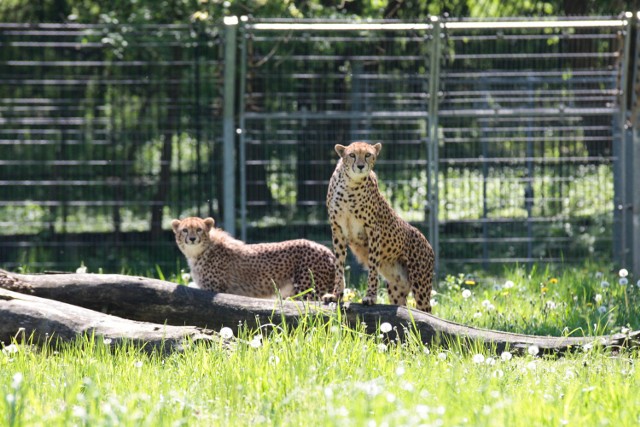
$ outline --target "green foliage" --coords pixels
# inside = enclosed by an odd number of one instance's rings
[[[191,20],[217,20],[226,15],[247,15],[264,18],[337,18],[353,17],[381,19],[386,18],[416,20],[426,19],[431,15],[446,15],[456,17],[490,18],[512,16],[536,16],[590,14],[610,14],[633,9],[633,6],[622,0],[607,2],[592,0],[577,2],[522,0],[445,0],[434,2],[427,2],[423,0],[350,0],[330,2],[319,0],[117,0],[39,0],[36,6],[26,0],[3,0],[0,4],[0,21],[11,22],[58,22],[73,21],[87,23],[185,23]]]

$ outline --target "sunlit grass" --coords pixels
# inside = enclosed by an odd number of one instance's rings
[[[170,355],[146,354],[129,345],[113,347],[99,339],[86,338],[57,350],[6,343],[0,354],[0,423],[4,425],[286,425],[355,425],[464,425],[511,426],[552,425],[636,425],[640,420],[640,375],[636,367],[638,355],[635,351],[612,352],[597,348],[580,350],[557,360],[533,354],[517,357],[478,348],[424,346],[414,339],[401,344],[386,339],[391,326],[383,323],[378,334],[366,335],[362,328],[350,329],[341,324],[337,317],[326,321],[308,316],[294,329],[266,325],[258,331],[241,330],[233,346],[218,344],[189,346],[184,353]],[[510,270],[501,278],[474,278],[463,273],[436,287],[434,314],[468,324],[520,332],[560,334],[582,327],[580,334],[617,332],[625,325],[638,329],[637,278],[586,268],[582,270]],[[166,278],[189,281],[179,272]],[[358,288],[350,297],[356,302],[363,292]]]

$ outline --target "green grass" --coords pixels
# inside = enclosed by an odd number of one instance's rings
[[[337,318],[324,322],[310,316],[295,330],[276,328],[271,334],[242,330],[238,343],[231,348],[222,344],[192,346],[183,353],[167,356],[143,354],[129,345],[111,349],[99,339],[85,338],[56,351],[25,346],[7,346],[0,354],[0,424],[12,426],[53,425],[260,425],[357,425],[471,425],[503,426],[560,425],[637,425],[640,421],[640,374],[636,368],[639,355],[634,351],[611,352],[597,348],[578,351],[558,360],[530,355],[503,360],[502,355],[476,349],[425,347],[413,339],[403,344],[386,341],[384,332],[374,337],[342,326]],[[600,277],[593,268],[560,272],[511,270],[502,278],[451,277],[436,290],[434,312],[438,316],[469,324],[521,332],[561,335],[572,330],[574,335],[618,331],[625,325],[638,330],[639,312],[637,278],[628,277],[628,285],[619,285],[617,272],[606,272]],[[466,288],[472,294],[466,298],[461,295]],[[356,301],[361,294],[360,289],[352,296]]]

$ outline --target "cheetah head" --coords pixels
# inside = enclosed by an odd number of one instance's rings
[[[174,219],[171,224],[175,235],[176,242],[181,250],[187,258],[198,256],[207,246],[210,241],[209,234],[214,225],[214,220],[211,218],[202,219],[197,217],[189,217],[182,220]]]
[[[354,142],[349,145],[345,146],[338,144],[334,148],[342,160],[343,167],[350,179],[359,181],[366,177],[373,169],[376,160],[382,146],[380,142],[374,145],[363,142]]]

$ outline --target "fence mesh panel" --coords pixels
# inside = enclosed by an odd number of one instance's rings
[[[7,269],[26,264],[35,269],[71,269],[82,263],[115,271],[131,266],[141,270],[159,265],[172,271],[185,261],[174,245],[168,222],[175,217],[211,215],[220,223],[225,209],[235,212],[241,237],[250,242],[306,237],[330,245],[325,202],[327,184],[337,161],[334,145],[360,140],[384,144],[376,169],[382,190],[398,213],[437,243],[440,273],[456,273],[467,265],[485,268],[516,262],[578,262],[593,256],[609,259],[631,218],[620,214],[632,189],[629,160],[621,167],[623,121],[628,75],[636,75],[637,43],[629,43],[628,24],[612,17],[590,22],[583,19],[557,24],[528,21],[488,23],[465,21],[427,23],[263,20],[239,22],[238,63],[224,64],[224,25],[54,25],[0,24],[0,264]],[[223,98],[224,86],[237,84],[236,116],[227,111],[238,131],[235,139],[223,136],[223,109],[232,104]],[[223,180],[223,143],[236,151],[237,186]],[[222,193],[237,195],[237,206],[223,206]],[[615,248],[614,256],[623,254],[625,248]]]
[[[619,112],[617,101],[624,38],[620,28],[595,27],[484,29],[447,28],[441,79],[442,95],[439,110],[442,137],[440,144],[439,207],[441,258],[445,263],[489,263],[545,261],[580,261],[597,254],[610,254],[613,217],[613,134]]]
[[[215,29],[184,26],[142,26],[22,25],[0,24],[0,207],[2,263],[9,268],[25,264],[32,268],[71,268],[82,263],[111,270],[126,267],[151,268],[157,264],[174,268],[176,256],[170,236],[166,232],[168,220],[185,212],[210,214],[216,201],[215,175],[220,123],[219,75],[221,67],[218,36]]]

